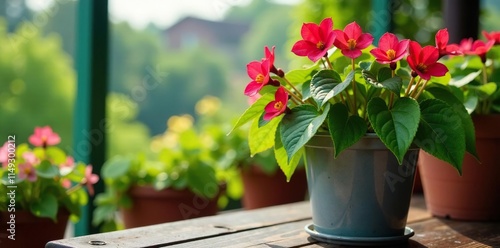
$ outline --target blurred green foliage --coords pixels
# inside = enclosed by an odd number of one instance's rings
[[[15,134],[18,140],[26,140],[35,126],[41,126],[50,125],[61,137],[63,141],[61,147],[66,148],[72,145],[71,127],[73,118],[73,102],[75,91],[75,73],[72,67],[72,60],[62,51],[60,38],[54,35],[50,35],[42,37],[39,29],[29,23],[19,25],[13,33],[6,33],[7,23],[0,19],[0,98],[2,102],[0,106],[0,140],[4,140],[7,135]]]

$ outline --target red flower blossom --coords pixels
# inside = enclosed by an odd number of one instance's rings
[[[271,120],[271,119],[284,113],[287,108],[288,98],[288,94],[283,87],[279,87],[275,94],[275,100],[266,105],[265,109],[265,113],[263,119],[267,121]]]
[[[367,47],[372,43],[374,39],[372,35],[367,33],[362,33],[360,26],[356,22],[352,22],[345,27],[344,31],[338,30],[334,30],[336,37],[334,44],[337,48],[341,49],[342,54],[352,59],[354,59],[358,57],[362,54],[361,50]]]
[[[2,167],[8,167],[8,163],[7,163],[9,158],[8,157],[8,142],[5,142],[1,148],[0,146],[0,164],[2,164]]]
[[[95,174],[92,174],[92,165],[88,165],[85,169],[85,176],[82,183],[86,186],[90,195],[94,195],[94,193],[93,184],[97,183],[99,180],[99,176]]]
[[[472,50],[473,38],[465,38],[461,40],[459,44],[460,51],[464,54],[470,54]]]
[[[29,141],[32,145],[44,147],[52,145],[57,145],[61,141],[60,137],[57,133],[53,132],[52,128],[48,126],[44,126],[46,127],[36,127],[34,131],[34,134],[29,137]]]
[[[410,41],[407,39],[399,41],[396,35],[388,32],[381,36],[379,43],[379,47],[371,50],[370,52],[376,59],[376,61],[382,64],[387,64],[394,63],[402,59],[407,53],[408,46]]]
[[[481,40],[475,40],[472,44],[470,51],[467,52],[467,54],[476,55],[480,56],[483,62],[483,64],[486,60],[486,53],[492,48],[495,43],[495,41],[494,40],[490,40],[486,42],[485,42]]]
[[[495,45],[500,45],[500,31],[493,31],[489,33],[485,31],[482,31],[483,36],[488,40],[493,40],[495,43]]]
[[[271,49],[271,51],[266,45],[264,49],[265,58],[262,60],[269,60],[269,63],[272,68],[274,66],[275,54],[275,47],[274,45]]]
[[[411,41],[409,47],[409,55],[407,59],[409,65],[415,73],[419,75],[423,80],[429,80],[432,75],[437,77],[444,76],[448,71],[447,67],[437,61],[439,58],[439,52],[437,48],[432,46],[425,46],[423,49],[418,42]]]
[[[270,73],[270,60],[265,59],[261,62],[256,61],[250,62],[247,66],[247,75],[253,80],[245,87],[244,94],[248,96],[252,96],[258,93],[262,87],[266,85],[270,80],[269,71]]]
[[[436,34],[435,39],[436,47],[438,48],[439,52],[439,57],[442,57],[446,55],[458,55],[462,54],[462,53],[459,46],[455,44],[449,44],[448,46],[449,38],[449,34],[446,28],[439,30]]]
[[[306,56],[314,62],[318,61],[322,57],[324,56],[333,44],[335,39],[335,35],[333,31],[333,22],[331,18],[326,18],[321,21],[320,25],[313,23],[303,23],[301,30],[301,35],[304,40],[297,41],[292,48],[292,52],[299,56]]]

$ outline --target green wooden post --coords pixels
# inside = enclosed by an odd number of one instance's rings
[[[393,28],[393,22],[394,4],[393,0],[372,0],[372,13],[373,13],[370,27],[370,31],[374,37],[373,45],[378,45],[378,42],[381,36],[386,32],[391,32]]]
[[[94,173],[99,173],[105,160],[105,131],[106,126],[105,111],[105,101],[107,90],[108,46],[108,0],[83,0],[78,2],[77,47],[77,63],[78,81],[74,117],[73,134],[74,138],[73,153],[75,160],[85,162],[93,165]],[[79,236],[98,232],[98,228],[92,226],[91,221],[94,208],[93,203],[94,197],[90,197],[88,205],[82,209],[82,217],[79,223],[75,227],[75,235]],[[102,192],[104,187],[101,179],[98,184],[94,186],[96,194]]]

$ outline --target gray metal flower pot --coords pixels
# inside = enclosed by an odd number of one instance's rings
[[[308,185],[313,216],[313,224],[308,231],[314,238],[313,232],[323,237],[335,239],[346,240],[345,244],[356,244],[356,238],[371,243],[381,237],[380,241],[406,241],[414,232],[405,227],[411,198],[418,152],[418,148],[411,148],[406,154],[403,164],[399,165],[395,157],[380,140],[376,135],[367,135],[350,148],[343,151],[338,157],[334,159],[333,143],[329,135],[316,135],[305,147]]]

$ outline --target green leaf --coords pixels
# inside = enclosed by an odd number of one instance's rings
[[[463,76],[458,76],[453,78],[449,81],[449,85],[455,86],[460,88],[461,87],[469,83],[475,79],[475,78],[481,74],[482,70],[478,70],[478,71],[467,74],[469,75]]]
[[[334,144],[335,154],[335,158],[344,150],[359,141],[367,131],[367,127],[364,119],[356,115],[349,116],[347,107],[341,103],[337,103],[330,108],[330,112],[327,119],[330,133]]]
[[[257,153],[264,151],[270,148],[274,145],[274,138],[278,125],[283,117],[285,115],[281,115],[276,117],[271,120],[265,125],[259,127],[259,119],[254,119],[250,127],[248,135],[248,143],[250,150],[252,156]]]
[[[379,82],[382,82],[388,79],[392,78],[392,70],[389,68],[387,67],[383,67],[379,69],[378,73],[377,78]]]
[[[130,167],[131,167],[132,163],[131,159],[121,156],[115,156],[104,163],[102,170],[102,174],[103,178],[110,179],[115,179],[120,177],[124,175],[128,172]]]
[[[300,69],[292,70],[285,74],[286,79],[295,84],[298,84],[303,82],[309,79],[314,70],[318,69],[318,65],[314,65],[304,69]]]
[[[478,86],[469,85],[468,87],[472,90],[474,90],[479,98],[479,99],[484,100],[489,98],[496,92],[497,88],[497,87],[496,83],[492,82],[486,84],[482,84]]]
[[[292,158],[289,162],[288,160],[288,156],[286,151],[281,140],[281,137],[279,132],[277,132],[276,135],[275,140],[275,144],[274,148],[275,158],[280,168],[285,175],[287,179],[287,183],[291,178],[298,164],[301,160],[304,150],[303,148],[298,151]]]
[[[65,162],[66,162],[66,155],[63,150],[59,148],[54,146],[51,146],[46,148],[46,155],[49,159],[50,157],[50,161],[55,164],[61,164]]]
[[[398,96],[399,96],[402,86],[402,80],[401,78],[397,76],[393,77],[390,77],[381,82],[378,80],[386,77],[384,76],[379,76],[379,79],[376,79],[374,75],[369,71],[364,70],[363,69],[362,74],[366,81],[368,83],[376,88],[383,88],[391,91]],[[382,70],[383,69],[389,69],[387,68],[381,68],[381,72]]]
[[[191,164],[188,170],[187,175],[189,187],[193,192],[201,196],[208,198],[212,198],[216,196],[219,190],[219,186],[216,179],[214,169],[210,166],[203,163],[199,163],[195,164]]]
[[[396,157],[401,165],[403,158],[411,144],[417,131],[420,117],[420,113],[418,103],[413,99],[405,97],[397,99],[390,110],[383,99],[376,97],[369,102],[367,108],[368,117],[373,128],[382,141],[392,152]]]
[[[478,155],[476,149],[476,141],[475,136],[474,125],[471,117],[467,111],[462,103],[450,92],[445,89],[436,87],[430,87],[425,89],[432,94],[436,98],[442,100],[452,107],[459,117],[461,122],[464,129],[463,131],[465,135],[466,150],[478,160]]]
[[[251,120],[257,118],[259,118],[262,114],[266,105],[270,102],[274,100],[274,94],[268,93],[262,96],[253,104],[242,114],[233,128],[229,133],[231,133],[234,129],[238,128],[247,123]]]
[[[325,120],[328,114],[330,105],[326,105],[323,113],[321,115],[312,105],[301,105],[294,108],[284,116],[279,127],[280,135],[282,138],[283,145],[288,155],[288,162],[290,162],[293,157],[316,133]]]
[[[461,175],[462,165],[466,147],[465,140],[465,136],[460,118],[453,108],[443,101],[438,99],[428,99],[420,102],[421,118],[417,133],[414,142],[418,146],[428,153],[439,159],[447,162],[457,169]]]
[[[344,89],[348,87],[352,81],[354,76],[354,71],[351,71],[347,76],[344,81],[341,82],[340,75],[336,72],[332,70],[323,70],[314,75],[311,81],[311,94],[313,98],[318,104],[321,107],[333,97],[341,93]]]
[[[34,202],[30,205],[30,209],[32,213],[36,216],[41,217],[46,217],[50,218],[55,221],[57,220],[58,202],[56,196],[53,195],[48,192],[43,192],[40,196],[38,201]]]
[[[54,165],[52,165],[49,161],[45,160],[43,160],[36,168],[36,174],[39,176],[43,178],[53,178],[59,175],[59,170],[58,166]]]

